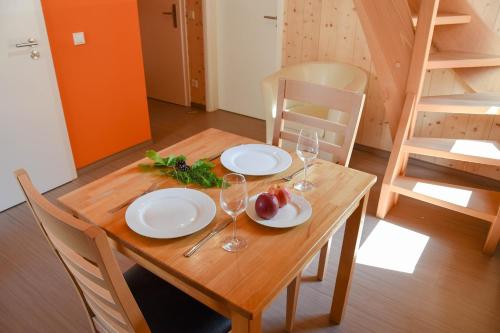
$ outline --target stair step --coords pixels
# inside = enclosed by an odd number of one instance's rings
[[[469,53],[453,51],[444,51],[440,52],[436,52],[429,55],[429,59],[427,65],[427,69],[435,69],[458,68],[481,67],[500,66],[500,56],[498,55],[481,54],[475,53]]]
[[[399,176],[393,183],[391,188],[394,192],[423,201],[449,209],[481,219],[491,222],[495,220],[498,212],[500,201],[500,192],[490,191],[474,188],[449,184],[428,180],[403,176]]]
[[[500,145],[497,141],[481,140],[449,139],[415,137],[404,142],[404,146],[407,152],[423,155],[469,162],[500,166]]]
[[[500,115],[500,93],[469,93],[467,94],[432,96],[421,97],[420,101],[417,105],[416,110],[418,111],[437,112],[484,115]]]
[[[470,23],[471,19],[470,15],[454,13],[440,12],[437,15],[435,22],[435,25],[444,25],[459,24],[463,24]],[[414,26],[416,26],[418,21],[418,15],[413,13],[412,18],[412,19]]]

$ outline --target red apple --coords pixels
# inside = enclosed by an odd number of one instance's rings
[[[291,195],[287,188],[286,187],[282,187],[279,185],[274,185],[269,188],[268,192],[276,196],[278,200],[279,204],[279,208],[281,208],[285,206],[291,199]]]
[[[261,193],[257,198],[255,204],[255,209],[258,216],[264,219],[268,220],[274,217],[278,213],[279,207],[279,203],[277,198],[275,195],[268,193]]]

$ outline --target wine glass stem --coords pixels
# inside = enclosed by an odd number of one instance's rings
[[[307,181],[307,176],[308,166],[308,162],[306,161],[304,161],[304,183],[308,182]]]
[[[233,224],[233,239],[236,239],[236,216],[232,216]]]

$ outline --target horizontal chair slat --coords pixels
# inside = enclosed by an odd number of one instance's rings
[[[335,155],[341,153],[343,148],[339,146],[331,143],[320,140],[319,141],[319,147],[320,151],[324,151]],[[293,142],[297,142],[299,137],[299,135],[298,134],[287,131],[282,131],[280,134],[281,139]]]
[[[128,329],[127,324],[122,323],[121,321],[115,318],[108,313],[104,310],[96,303],[91,299],[87,299],[88,304],[94,314],[98,319],[104,327],[105,325],[109,332],[130,332]]]
[[[90,288],[86,285],[81,283],[80,288],[84,294],[89,295],[89,294],[93,295],[94,298],[98,298],[100,301],[105,303],[111,307],[118,311],[120,311],[119,307],[113,299],[111,295],[112,294],[105,293],[101,293],[95,290]]]
[[[353,104],[359,106],[363,98],[363,94],[337,89],[331,87],[304,82],[291,80],[286,80],[286,89],[285,93],[286,99],[305,102],[324,107],[350,113],[359,111],[359,108],[353,108]]]
[[[295,122],[314,127],[326,130],[327,131],[338,133],[345,133],[347,126],[344,124],[323,119],[289,111],[283,112],[283,117],[285,120]]]
[[[101,300],[93,294],[88,292],[87,290],[83,289],[83,292],[87,301],[91,300],[94,303],[103,311],[107,313],[116,320],[125,325],[127,324],[117,308],[116,303],[112,306]]]
[[[85,272],[100,280],[105,280],[99,268],[74,252],[73,250],[69,248],[56,238],[57,237],[52,237],[52,242],[57,246],[57,250],[61,256],[65,257],[65,261],[68,261],[81,271]]]
[[[102,298],[106,299],[111,302],[114,302],[113,298],[105,282],[103,280],[102,282],[94,279],[91,279],[87,276],[81,273],[71,265],[67,265],[68,268],[78,282],[83,285],[92,290],[97,294],[99,294]]]

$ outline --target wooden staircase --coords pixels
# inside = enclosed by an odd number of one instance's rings
[[[489,165],[500,166],[500,145],[498,141],[416,137],[414,133],[418,112],[437,112],[496,116],[500,114],[500,93],[477,93],[426,97],[421,95],[426,71],[434,69],[457,68],[472,68],[500,66],[500,55],[484,54],[447,50],[437,50],[433,44],[433,36],[436,25],[467,25],[472,19],[466,14],[438,12],[440,0],[409,1],[419,5],[418,15],[413,15],[412,20],[416,27],[411,58],[409,65],[405,99],[390,158],[383,182],[377,213],[378,218],[384,218],[391,208],[397,204],[399,194],[407,196],[481,219],[491,223],[483,251],[488,254],[494,254],[500,238],[500,193],[405,176],[409,155],[414,154]]]
[[[461,24],[470,23],[471,19],[470,15],[456,13],[438,12],[438,13],[435,20],[435,26],[440,25]],[[418,15],[416,14],[412,14],[412,22],[414,26],[416,26],[418,22]]]

